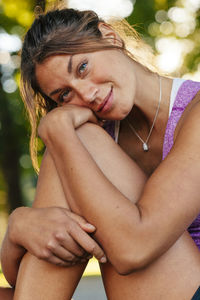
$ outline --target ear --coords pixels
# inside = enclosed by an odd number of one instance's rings
[[[112,29],[112,27],[105,23],[101,22],[100,22],[98,26],[99,29],[101,33],[103,38],[108,40],[108,42],[114,45],[122,46],[122,40],[118,33]]]

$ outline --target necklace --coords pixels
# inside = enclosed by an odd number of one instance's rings
[[[134,133],[143,144],[143,149],[146,153],[149,149],[148,142],[151,135],[153,129],[159,112],[161,100],[162,98],[162,92],[161,77],[159,77],[159,88],[160,86],[159,99],[157,109],[155,114],[153,122],[148,135],[146,139],[146,140],[145,142],[137,132],[134,127],[130,124],[128,120],[127,121],[128,124],[133,133]]]

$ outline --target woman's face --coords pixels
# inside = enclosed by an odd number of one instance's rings
[[[111,50],[98,51],[92,53],[69,55],[59,55],[50,57],[43,62],[44,63],[36,65],[36,78],[43,93],[52,99],[60,105],[64,105],[71,104],[90,108],[100,118],[104,119],[119,120],[125,118],[132,108],[134,103],[134,99],[136,91],[136,80],[132,60],[120,50],[113,49]]]

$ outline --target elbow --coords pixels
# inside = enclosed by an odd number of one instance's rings
[[[115,258],[116,259],[112,262],[113,266],[118,274],[121,275],[128,275],[136,271],[143,269],[149,265],[154,259],[153,255],[152,255],[144,250],[140,251],[139,250],[136,254],[134,251],[124,251],[124,253]]]

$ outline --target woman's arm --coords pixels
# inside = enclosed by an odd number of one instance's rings
[[[98,144],[99,151],[105,153],[107,149],[104,144],[98,142],[104,134],[107,146],[119,150],[99,126],[87,124],[81,127],[79,131],[86,131],[86,135],[77,133],[74,129],[74,125],[69,117],[68,108],[48,116],[49,119],[45,127],[43,119],[39,132],[53,158],[65,192],[74,210],[79,212],[97,227],[96,237],[105,250],[110,261],[120,273],[127,273],[136,268],[141,268],[166,251],[182,234],[197,215],[200,209],[199,192],[200,162],[200,138],[198,133],[200,129],[199,121],[200,105],[198,105],[190,113],[177,138],[173,149],[168,157],[158,168],[147,182],[140,199],[137,205],[133,205],[109,180],[109,175],[104,177],[104,170],[98,167],[98,162],[94,154]],[[105,164],[105,168],[109,168],[109,157]],[[133,181],[136,189],[137,189],[137,181]],[[72,199],[75,199],[75,206]],[[58,133],[62,130],[62,135]]]
[[[45,174],[45,179],[38,180],[37,192],[33,206],[35,208],[22,207],[18,208],[10,215],[9,219],[8,228],[1,249],[1,261],[4,274],[11,286],[15,285],[20,262],[27,249],[33,255],[38,258],[60,266],[69,267],[77,263],[83,262],[87,262],[89,258],[93,255],[100,261],[105,259],[104,252],[89,234],[94,232],[95,227],[87,222],[86,220],[70,211],[65,200],[59,201],[55,198],[65,199],[63,192],[61,193],[61,186],[58,180],[55,180],[57,174]],[[62,203],[62,207],[52,207],[57,204]],[[40,178],[44,172],[41,170]],[[52,178],[54,178],[54,182],[52,184]],[[56,244],[56,254],[54,249]],[[51,192],[51,198],[49,194]]]

